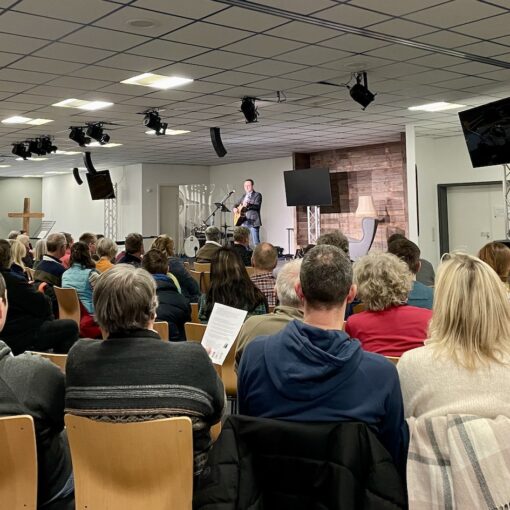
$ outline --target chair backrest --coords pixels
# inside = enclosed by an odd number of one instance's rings
[[[206,330],[207,325],[198,323],[187,322],[185,325],[185,335],[187,341],[192,341],[201,342]]]
[[[198,283],[200,290],[201,293],[206,293],[208,290],[210,286],[210,272],[201,272],[193,270],[189,271],[191,275],[195,280]]]
[[[65,369],[67,360],[67,354],[59,354],[43,352],[32,351],[33,354],[36,354],[47,359],[59,367],[62,372],[65,373]]]
[[[193,457],[192,424],[188,417],[182,417],[132,423],[111,423],[91,420],[86,418],[66,414],[65,418],[73,465],[75,487],[76,509],[134,510],[144,508],[155,510],[190,510],[192,506],[193,474]]]
[[[395,365],[397,365],[400,359],[400,357],[390,356],[385,356],[387,360],[388,360],[394,364]]]
[[[55,296],[56,294],[59,310],[59,319],[67,319],[74,320],[80,328],[80,303],[77,292],[74,288],[61,288],[54,285]]]
[[[162,340],[169,340],[169,326],[168,322],[162,321],[157,321],[159,322],[154,322],[154,330],[158,333]]]
[[[34,423],[32,417],[27,415],[4,417],[0,418],[0,508],[8,510],[37,510],[37,486],[38,482],[37,469],[37,455]]]
[[[196,323],[200,323],[199,316],[199,304],[197,303],[191,303],[191,322]]]
[[[246,270],[248,274],[250,277],[253,276],[254,272],[254,267],[250,266],[246,266]]]
[[[237,397],[237,374],[235,370],[235,355],[237,343],[237,338],[233,344],[221,368],[221,378],[224,385],[225,391],[227,396],[232,397]]]
[[[204,263],[194,262],[193,269],[198,272],[210,272],[211,263]]]
[[[359,303],[354,306],[353,307],[353,312],[354,314],[359,313],[365,311],[366,308],[364,303]]]

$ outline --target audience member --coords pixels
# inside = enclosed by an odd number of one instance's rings
[[[71,267],[63,273],[62,280],[62,286],[66,288],[74,288],[77,292],[79,299],[89,314],[94,315],[93,298],[92,300],[93,289],[100,273],[95,269],[95,264],[90,255],[89,248],[86,244],[80,241],[72,245],[70,263]]]
[[[341,250],[349,257],[349,239],[339,230],[331,232],[322,234],[317,240],[317,245],[328,245],[337,247]]]
[[[246,346],[239,366],[238,393],[240,413],[252,416],[306,422],[361,421],[370,426],[396,461],[400,461],[407,439],[400,386],[395,366],[381,356],[364,351],[359,343],[342,330],[346,301],[354,299],[356,288],[352,283],[352,268],[348,257],[337,247],[322,244],[310,250],[303,260],[300,272],[300,282],[296,286],[296,292],[304,304],[304,321],[293,320],[276,335],[258,337]]]
[[[14,240],[22,233],[18,230],[11,230],[8,235],[8,240]]]
[[[70,257],[72,245],[74,244],[74,240],[71,234],[66,232],[63,232],[64,237],[65,235],[66,241],[66,249],[65,253],[63,257],[61,257],[61,262],[67,270],[70,266]]]
[[[268,303],[268,306],[273,307],[276,305],[275,286],[276,281],[273,275],[273,271],[277,264],[277,252],[273,245],[264,241],[263,243],[257,244],[252,254],[251,263],[254,269],[254,273],[251,277],[252,282],[259,288],[266,298]]]
[[[422,346],[427,336],[427,328],[432,314],[430,310],[405,304],[412,285],[413,277],[406,263],[392,254],[386,253],[373,253],[360,258],[354,265],[354,279],[358,289],[358,296],[367,310],[353,315],[348,318],[345,330],[350,336],[360,340],[363,348],[368,351],[390,356],[400,357],[407,350]]]
[[[268,312],[267,302],[265,297],[259,289],[253,284],[239,255],[231,248],[222,247],[217,252],[211,264],[210,281],[210,287],[206,294],[202,295],[199,302],[199,317],[202,322],[208,321],[215,303],[219,303],[232,307],[248,311],[248,316],[264,314]]]
[[[26,249],[26,255],[22,258],[24,266],[30,269],[33,269],[34,259],[32,252],[32,247],[29,236],[25,234],[20,234],[16,239],[24,245]]]
[[[116,243],[112,240],[108,238],[103,238],[98,241],[97,246],[97,255],[100,257],[96,264],[96,270],[101,273],[106,271],[114,267],[114,261],[117,253],[118,247]]]
[[[142,263],[142,267],[152,275],[156,283],[156,292],[158,300],[158,304],[156,315],[158,320],[168,322],[170,333],[170,340],[175,341],[186,340],[184,328],[184,324],[191,321],[191,309],[188,301],[184,296],[180,294],[173,281],[167,274],[168,268],[168,259],[165,253],[157,249],[150,249],[144,256]]]
[[[29,268],[24,264],[23,260],[26,255],[26,249],[24,245],[18,239],[10,241],[11,245],[11,255],[12,261],[11,266],[11,270],[17,274],[25,278],[27,281],[30,280],[31,273]]]
[[[237,252],[240,256],[245,266],[250,266],[252,259],[252,252],[249,247],[251,233],[248,227],[239,226],[234,228],[232,249]]]
[[[78,241],[84,243],[88,246],[89,250],[91,256],[95,254],[96,252],[97,239],[97,235],[93,233],[87,232],[81,235]]]
[[[500,279],[505,285],[507,291],[510,290],[509,281],[508,281],[510,273],[510,249],[505,244],[498,242],[491,242],[482,247],[478,253],[478,257],[492,268],[496,273]]]
[[[28,353],[13,356],[10,348],[0,339],[0,416],[12,416],[27,414],[33,417],[36,432],[38,479],[38,508],[54,508],[48,502],[59,503],[59,508],[73,508],[73,484],[71,458],[64,430],[64,376],[57,366],[42,357]],[[0,274],[0,334],[5,324],[8,307],[5,279]],[[69,507],[63,502],[69,502]]]
[[[173,239],[164,234],[159,236],[158,236],[152,244],[151,249],[156,249],[166,254],[168,261],[168,270],[177,280],[182,294],[190,302],[198,302],[200,295],[199,285],[186,269],[181,259],[175,256]]]
[[[197,252],[195,256],[196,262],[203,263],[210,263],[216,253],[222,246],[220,243],[221,237],[221,232],[217,227],[213,226],[208,226],[205,231],[206,241],[204,245]]]
[[[144,251],[143,238],[141,234],[135,233],[131,233],[126,236],[125,241],[125,252],[123,256],[118,261],[119,264],[127,264],[132,265],[135,267],[140,267]]]
[[[510,417],[510,374],[508,368],[510,361],[510,306],[505,290],[496,274],[487,264],[472,256],[463,254],[449,255],[439,267],[435,292],[434,313],[426,345],[408,352],[403,355],[397,366],[402,386],[406,417],[419,417],[444,416],[451,414],[465,414],[494,419],[500,415]]]
[[[287,263],[280,270],[276,279],[276,286],[275,288],[279,303],[271,314],[252,316],[245,321],[238,335],[235,354],[236,366],[238,365],[246,345],[255,338],[262,335],[271,335],[276,333],[282,329],[291,321],[295,319],[299,320],[303,320],[303,314],[302,303],[295,290],[296,284],[299,283],[299,274],[301,266],[301,258]],[[262,245],[258,244],[254,251]]]
[[[417,281],[429,287],[434,287],[435,275],[434,269],[431,263],[427,259],[420,258],[420,268],[416,275],[416,281]],[[387,242],[388,247],[394,240],[401,239],[407,239],[404,235],[400,233],[394,233],[388,237]]]
[[[36,242],[34,250],[34,270],[38,268],[37,267],[40,262],[47,253],[46,239],[40,239]]]
[[[109,337],[105,341],[79,340],[69,354],[66,367],[66,412],[104,421],[120,422],[129,421],[142,421],[171,416],[189,416],[193,422],[193,445],[195,456],[195,473],[200,472],[207,459],[207,453],[211,445],[210,427],[220,420],[224,406],[224,391],[223,386],[204,348],[198,342],[163,342],[153,330],[157,305],[156,286],[153,278],[145,270],[126,265],[118,265],[100,276],[94,292],[94,301],[97,322]]]
[[[393,254],[405,262],[413,275],[412,289],[408,296],[407,303],[410,305],[422,308],[432,309],[434,292],[432,288],[424,285],[416,280],[416,275],[419,270],[421,265],[420,260],[420,249],[416,244],[404,238],[397,239],[388,244],[388,252]]]
[[[34,280],[37,282],[45,282],[53,286],[62,287],[62,275],[65,270],[65,266],[60,262],[65,253],[67,243],[64,234],[60,233],[53,233],[48,236],[46,240],[46,245],[47,253],[38,264],[34,276]]]
[[[0,239],[0,273],[5,280],[9,301],[9,311],[3,332],[3,339],[9,346],[14,354],[20,354],[26,350],[45,351],[53,348],[57,352],[66,352],[78,337],[78,328],[75,322],[71,320],[54,320],[49,299],[42,293],[29,284],[24,277],[18,275],[10,270],[11,260],[10,246],[8,241]]]

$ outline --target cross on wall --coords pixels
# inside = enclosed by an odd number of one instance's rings
[[[24,205],[22,213],[13,212],[9,212],[8,215],[9,218],[23,218],[23,229],[29,235],[30,218],[35,218],[40,219],[44,218],[44,213],[40,212],[30,212],[30,198],[24,198]]]

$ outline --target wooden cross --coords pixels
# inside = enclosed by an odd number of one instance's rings
[[[23,229],[29,236],[29,226],[31,218],[40,218],[38,219],[44,218],[44,213],[40,213],[30,212],[30,198],[24,198],[24,209],[22,213],[18,213],[10,212],[8,213],[8,217],[13,218],[23,218]]]

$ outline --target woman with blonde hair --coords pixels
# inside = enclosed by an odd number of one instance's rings
[[[25,246],[26,250],[26,254],[23,258],[23,262],[25,266],[31,269],[33,268],[34,260],[34,258],[32,252],[32,245],[31,245],[29,236],[25,234],[20,234],[16,239],[22,243]]]
[[[36,242],[34,250],[34,269],[37,269],[37,265],[43,260],[44,255],[48,254],[47,253],[47,248],[46,239],[40,239]]]
[[[114,261],[117,254],[118,248],[117,244],[112,240],[108,238],[101,238],[98,242],[96,248],[97,255],[99,256],[99,260],[96,263],[96,269],[101,273],[102,273],[114,267]]]
[[[197,283],[186,269],[181,259],[175,255],[174,246],[174,240],[166,234],[162,234],[157,237],[151,245],[151,249],[155,249],[166,254],[168,261],[168,269],[170,274],[176,278],[178,287],[180,287],[182,295],[186,297],[189,302],[198,302],[200,295],[200,290]]]
[[[407,350],[422,346],[427,336],[427,327],[432,314],[430,310],[413,306],[407,304],[408,295],[412,288],[413,276],[407,264],[391,253],[371,253],[359,259],[354,265],[354,282],[357,286],[358,297],[365,307],[365,311],[350,316],[347,321],[345,330],[351,337],[359,339],[364,350],[390,356],[399,357]]]
[[[425,346],[406,353],[397,364],[402,389],[406,416],[445,416],[449,414],[471,414],[482,417],[495,418],[499,415],[510,416],[510,307],[505,290],[496,274],[486,263],[475,257],[465,254],[448,255],[439,268],[436,283],[432,321]]]
[[[510,249],[505,244],[498,242],[491,242],[482,247],[478,253],[478,257],[492,268],[507,287],[507,291],[510,290],[508,280],[510,273]]]
[[[23,260],[26,255],[27,251],[25,245],[17,239],[12,241],[11,242],[11,257],[12,259],[11,270],[16,273],[23,276],[28,280],[33,280],[33,272],[30,268],[26,266]]]

